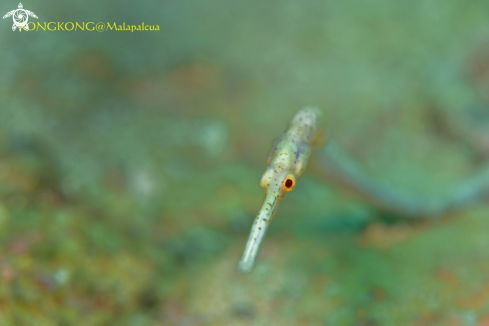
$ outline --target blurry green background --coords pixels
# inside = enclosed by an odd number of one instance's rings
[[[410,221],[388,217],[370,204],[356,200],[341,188],[328,185],[309,170],[299,181],[295,191],[285,197],[274,219],[251,276],[234,272],[264,193],[257,185],[272,140],[282,132],[293,115],[304,105],[320,105],[326,109],[330,138],[340,143],[369,174],[381,183],[399,191],[426,197],[442,195],[476,172],[489,158],[489,1],[422,0],[279,1],[167,0],[163,1],[30,1],[22,4],[39,17],[38,22],[93,22],[159,25],[160,31],[149,32],[32,32],[11,32],[12,18],[0,21],[0,325],[351,325],[355,326],[396,325],[489,326],[489,205],[481,204],[442,219]],[[17,8],[19,3],[5,0],[0,5],[3,14]]]

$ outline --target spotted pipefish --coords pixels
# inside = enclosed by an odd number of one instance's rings
[[[303,173],[306,167],[311,151],[311,147],[316,147],[320,144],[324,144],[325,130],[322,120],[322,113],[318,108],[310,107],[306,107],[298,112],[291,121],[285,133],[274,140],[266,164],[266,170],[259,179],[259,186],[265,190],[265,196],[261,208],[256,217],[253,223],[245,249],[236,271],[243,273],[251,273],[253,269],[255,260],[265,236],[268,226],[269,226],[278,206],[286,193],[291,191],[295,188],[296,182]]]

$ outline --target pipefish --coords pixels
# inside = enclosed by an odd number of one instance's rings
[[[246,246],[241,259],[236,270],[241,273],[251,273],[253,269],[255,260],[265,236],[266,232],[279,205],[286,194],[294,189],[297,181],[305,170],[311,152],[311,148],[323,144],[325,139],[325,130],[322,113],[318,108],[306,107],[298,112],[293,118],[284,134],[275,139],[270,150],[266,165],[266,169],[259,181],[259,186],[265,190],[265,196],[260,210],[254,220]]]
[[[344,190],[352,191],[371,205],[381,211],[386,211],[398,216],[408,218],[425,218],[442,217],[465,208],[484,202],[489,198],[489,161],[485,162],[479,170],[473,175],[457,185],[449,193],[427,198],[415,196],[386,186],[369,176],[362,168],[338,143],[331,141],[329,145],[317,155],[312,165],[312,169],[318,177],[330,184],[335,184]],[[259,184],[266,192],[261,208],[254,221],[243,255],[238,265],[237,271],[243,273],[251,273],[253,269],[255,260],[269,225],[281,201],[286,193],[293,190],[297,180],[302,174],[308,162],[312,147],[319,147],[325,140],[324,126],[321,111],[316,108],[308,107],[298,112],[293,119],[285,133],[273,142],[267,161],[267,167],[260,179]]]

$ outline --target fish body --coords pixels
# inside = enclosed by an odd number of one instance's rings
[[[306,107],[297,113],[290,123],[286,131],[283,135],[276,138],[271,147],[266,166],[266,170],[259,179],[259,186],[265,190],[265,196],[262,206],[253,223],[247,243],[242,257],[238,265],[237,271],[241,273],[251,273],[254,266],[254,262],[264,238],[268,227],[281,201],[287,192],[292,191],[295,187],[297,179],[302,175],[306,167],[311,151],[311,146],[318,142],[324,134],[324,129],[322,125],[322,114],[319,109],[311,107]]]

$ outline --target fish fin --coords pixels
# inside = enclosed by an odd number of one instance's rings
[[[327,143],[328,139],[326,128],[323,125],[315,134],[312,138],[310,143],[310,147],[313,149],[317,149],[323,147]]]

